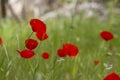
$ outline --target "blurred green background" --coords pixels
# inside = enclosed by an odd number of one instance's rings
[[[108,74],[112,72],[116,72],[120,76],[120,62],[119,64],[120,58],[120,36],[119,38],[120,32],[120,9],[119,4],[120,6],[120,0],[24,0],[26,1],[18,0],[1,0],[0,21],[0,36],[4,42],[0,47],[0,80],[102,80]],[[40,45],[34,50],[36,54],[33,58],[29,59],[25,59],[20,57],[16,50],[24,50],[25,46],[24,42],[32,32],[29,22],[32,18],[36,18],[40,19],[44,21],[47,27],[47,31],[49,38],[44,41],[39,41]],[[76,45],[79,49],[79,54],[75,57],[72,58],[68,57],[62,59],[57,56],[57,50],[61,47],[63,43],[72,43]],[[114,36],[114,39],[106,43],[100,36],[100,32],[105,30],[112,32]],[[45,60],[41,57],[41,53],[46,51],[49,52],[50,56],[49,60]],[[94,64],[94,60],[98,60],[100,63],[97,65]],[[38,40],[34,34],[30,37]],[[112,50],[109,50],[109,45],[112,46]],[[55,61],[56,57],[58,59]]]

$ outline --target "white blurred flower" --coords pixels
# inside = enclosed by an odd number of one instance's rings
[[[112,56],[112,53],[110,52],[108,52],[107,55]]]
[[[106,70],[109,70],[113,68],[113,66],[114,65],[105,63],[103,64]]]
[[[58,59],[57,62],[60,62],[65,60],[62,58]]]

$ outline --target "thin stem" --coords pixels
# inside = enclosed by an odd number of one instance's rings
[[[77,69],[78,57],[79,56],[76,56],[73,68],[73,74],[72,72],[73,78],[74,80],[76,73]]]
[[[29,35],[27,39],[29,39],[31,37],[34,32],[32,31],[30,35]],[[25,49],[25,46],[24,47]]]
[[[38,69],[40,64],[39,57],[38,58],[38,62],[36,64],[34,69],[32,70],[33,74],[33,80],[36,80],[36,76],[35,78],[36,74],[36,73]],[[39,45],[41,45],[41,42],[39,42]],[[38,47],[37,50],[39,47],[38,45]]]
[[[29,34],[28,39],[31,37],[34,32],[32,31],[30,35]]]
[[[35,75],[36,77],[36,73],[39,67],[40,62],[38,61],[33,71],[33,80],[37,80],[36,79]]]
[[[17,34],[16,36],[18,47],[19,50],[20,48],[19,38]]]
[[[15,70],[17,70],[13,72],[15,73],[12,74],[16,75],[16,78],[18,76],[21,70],[22,66],[23,63],[22,63],[24,59],[23,59],[20,57],[17,62],[17,64],[18,68],[17,66]]]
[[[9,60],[10,60],[7,49],[5,44],[3,44],[3,46],[6,56],[9,62]]]
[[[51,77],[52,79],[50,80],[53,80],[55,68],[56,60],[57,60],[57,56],[56,56],[53,62],[53,66],[51,70],[52,70],[52,74]]]

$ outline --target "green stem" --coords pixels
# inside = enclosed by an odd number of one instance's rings
[[[55,80],[53,78],[54,76],[55,68],[57,57],[58,56],[56,56],[53,62],[53,66],[51,70],[52,74],[51,76],[51,80]]]
[[[39,56],[38,59],[38,63],[37,61],[36,65],[34,69],[32,69],[33,75],[33,80],[36,80],[36,76],[35,78],[36,74],[36,73],[38,69],[40,64],[39,60]],[[39,42],[39,45],[41,45],[41,42]],[[38,45],[38,47],[37,50],[39,47]]]
[[[7,49],[5,44],[3,44],[3,46],[6,56],[9,62],[9,60],[10,60]]]
[[[20,48],[19,38],[17,34],[16,36],[18,48],[19,50]]]
[[[78,60],[78,56],[76,56],[74,64],[72,74],[74,80],[78,67],[77,66]]]
[[[36,79],[35,75],[36,77],[36,73],[39,67],[39,63],[40,65],[39,61],[38,61],[33,71],[33,80],[37,80]]]
[[[27,39],[29,39],[31,37],[34,32],[32,31],[30,35],[29,35]],[[25,46],[24,47],[25,49]]]
[[[28,39],[31,37],[34,32],[32,31],[30,35],[29,34]]]

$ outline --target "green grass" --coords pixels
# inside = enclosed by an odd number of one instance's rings
[[[120,63],[119,64],[120,58],[120,36],[119,38],[120,32],[120,16],[118,15],[110,14],[108,18],[106,20],[102,21],[95,18],[92,18],[86,19],[76,15],[74,19],[73,27],[71,27],[71,19],[66,17],[58,16],[58,18],[46,20],[45,22],[47,26],[47,32],[49,36],[47,40],[39,42],[40,43],[39,47],[34,50],[36,54],[33,58],[29,59],[25,59],[21,58],[19,54],[15,51],[24,49],[24,40],[30,35],[32,31],[29,24],[29,20],[21,23],[18,23],[13,20],[8,20],[0,21],[0,38],[1,36],[3,40],[3,44],[4,45],[0,46],[0,80],[103,80],[103,79],[107,74],[111,72],[115,72],[119,74],[120,76],[120,67],[119,69]],[[64,58],[64,60],[61,60],[57,55],[57,50],[61,47],[63,43],[72,43],[79,47],[79,54],[75,57],[72,58],[68,57]],[[115,38],[107,43],[103,40],[101,38],[99,35],[102,30],[107,30],[112,32],[114,34]],[[50,58],[51,59],[47,60],[42,59],[41,54],[41,53],[45,51],[46,51],[50,53]],[[112,55],[113,56],[105,56],[108,52],[107,48],[108,44],[113,46],[113,50],[111,51]],[[103,65],[105,63],[114,65],[113,66],[112,70],[107,70]],[[98,59],[101,62],[97,65],[94,65],[94,60]],[[30,37],[36,39],[37,39],[34,34]],[[54,62],[56,58],[57,58],[57,62]]]

